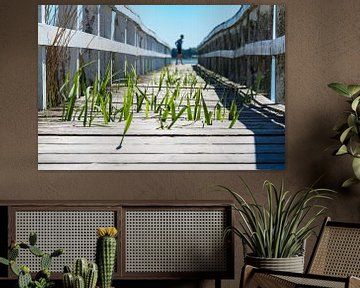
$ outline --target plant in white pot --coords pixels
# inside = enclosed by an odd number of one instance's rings
[[[246,201],[245,198],[238,193],[226,187],[220,186],[233,195],[236,201],[233,207],[240,215],[239,227],[232,226],[226,229],[226,233],[231,232],[238,236],[242,239],[244,247],[251,251],[245,255],[245,263],[253,266],[272,270],[296,272],[302,273],[304,268],[304,251],[305,241],[313,234],[316,227],[316,220],[325,213],[326,207],[319,204],[319,200],[330,199],[334,191],[327,189],[322,189],[306,188],[294,193],[285,190],[282,184],[279,190],[276,186],[269,181],[265,181],[264,185],[267,195],[267,202],[265,206],[260,204],[256,199],[253,193],[248,186],[244,183],[246,192],[252,201]]]

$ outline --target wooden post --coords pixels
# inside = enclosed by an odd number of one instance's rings
[[[112,11],[111,28],[111,40],[115,41],[115,25],[116,13],[113,9]],[[112,52],[110,52],[110,75],[111,73],[110,83],[111,87],[113,84],[113,57],[114,53]]]
[[[102,5],[97,5],[97,33],[99,37],[100,35],[100,6]],[[100,60],[100,51],[97,51],[97,75],[98,79],[100,78],[101,68],[100,63],[101,65]]]
[[[44,46],[39,46],[38,49],[38,110],[45,110],[47,105],[47,101],[46,88],[46,47]],[[45,5],[38,5],[38,22],[41,23],[45,23]]]
[[[271,70],[271,101],[276,102],[276,60],[275,55],[272,55]],[[273,40],[276,39],[276,19],[277,9],[276,5],[273,5],[273,25],[272,38]]]
[[[46,47],[44,46],[39,46],[38,49],[38,110],[45,110],[47,106],[46,84]]]

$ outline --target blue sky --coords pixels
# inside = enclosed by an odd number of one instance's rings
[[[128,5],[129,8],[139,15],[144,25],[156,32],[160,39],[168,43],[170,46],[175,48],[174,42],[179,38],[180,34],[184,34],[183,48],[196,47],[209,32],[217,25],[231,17],[240,9],[241,5]]]

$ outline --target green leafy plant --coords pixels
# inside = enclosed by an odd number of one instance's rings
[[[133,117],[133,113],[131,113],[126,120],[123,133],[120,143],[117,147],[116,149],[118,150],[122,148],[122,144],[124,140],[125,136],[127,133],[130,127]]]
[[[253,256],[271,258],[284,258],[293,257],[301,254],[304,241],[314,233],[315,223],[319,216],[323,215],[326,207],[319,204],[319,200],[328,199],[332,199],[333,190],[323,189],[306,188],[294,193],[285,190],[283,185],[278,189],[269,181],[264,181],[264,188],[267,194],[267,201],[266,206],[259,203],[250,189],[242,180],[244,184],[246,192],[252,201],[248,201],[240,194],[226,187],[220,186],[233,196],[236,202],[232,207],[240,214],[239,228],[234,226],[226,229],[226,233],[232,232],[243,240],[243,243],[249,247]]]
[[[0,257],[0,263],[5,265],[10,266],[11,271],[18,277],[18,288],[45,288],[52,287],[53,283],[50,279],[50,266],[54,257],[57,257],[63,254],[63,249],[58,249],[50,253],[46,253],[36,246],[37,238],[36,233],[30,233],[29,239],[29,243],[22,242],[16,243],[12,243],[10,248],[8,252],[8,259]],[[19,255],[20,249],[28,250],[32,254],[40,258],[40,265],[41,269],[35,276],[34,281],[31,276],[29,267],[25,265],[19,266],[16,262],[17,258]]]
[[[339,94],[347,98],[347,102],[351,105],[350,110],[346,113],[348,114],[346,122],[337,125],[334,129],[337,133],[337,137],[340,142],[340,147],[338,147],[334,153],[336,155],[351,155],[352,159],[352,165],[354,176],[346,180],[342,185],[344,187],[348,187],[354,184],[360,183],[360,102],[360,85],[346,85],[338,83],[332,83],[327,86]]]

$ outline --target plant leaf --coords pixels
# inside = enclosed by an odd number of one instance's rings
[[[342,187],[345,188],[347,188],[353,185],[358,184],[360,183],[360,180],[355,177],[352,177],[348,179],[342,183]]]
[[[343,131],[340,137],[341,144],[342,142],[343,144],[346,139],[348,135],[352,128],[353,127],[348,127],[347,129]]]
[[[360,180],[360,158],[354,157],[352,164],[352,166],[354,173],[356,177],[356,178]]]
[[[167,128],[170,129],[171,129],[171,128],[181,116],[186,110],[187,108],[186,106],[182,108],[175,117],[172,122]]]
[[[327,86],[339,94],[346,97],[350,98],[351,96],[351,94],[346,85],[339,83],[331,83]]]
[[[349,85],[347,86],[347,90],[348,90],[350,95],[353,96],[359,93],[360,91],[360,85]]]
[[[356,97],[352,102],[351,107],[353,111],[357,111],[356,110],[359,104],[360,98],[360,96]]]
[[[126,134],[131,124],[133,117],[133,113],[130,113],[128,118],[126,120],[124,129],[123,134],[121,141],[119,145],[116,149],[119,150],[122,146],[123,141]]]
[[[337,150],[336,155],[343,155],[348,153],[348,150],[346,145],[343,145]]]

